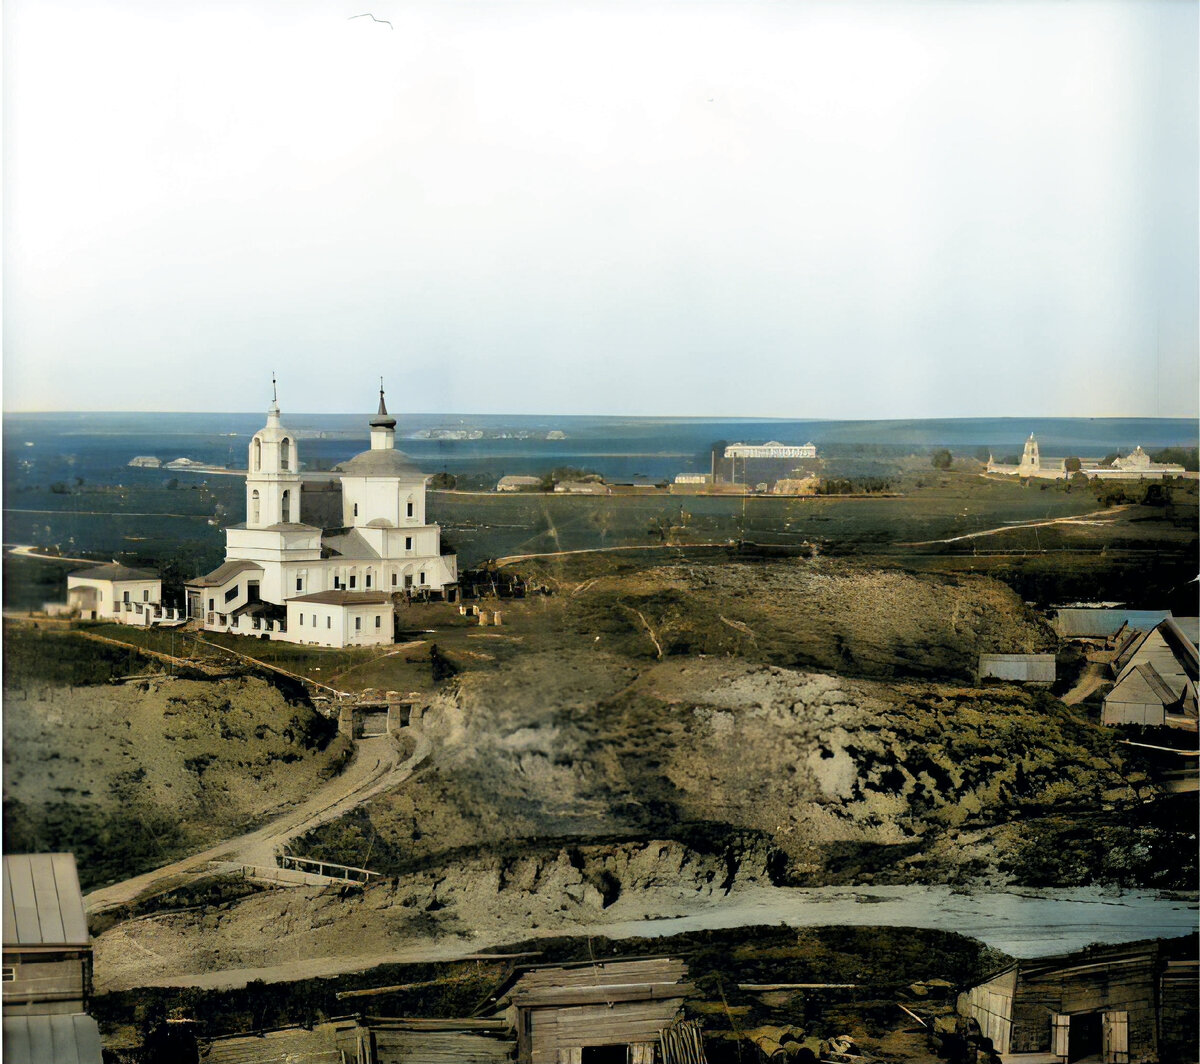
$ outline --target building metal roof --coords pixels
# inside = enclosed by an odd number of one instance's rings
[[[3,859],[3,945],[5,949],[38,946],[85,947],[89,945],[89,936],[74,855],[69,853],[5,855]]]
[[[1052,625],[1060,638],[1106,638],[1116,634],[1124,625],[1143,631],[1149,631],[1171,615],[1170,610],[1139,610],[1096,608],[1060,608]]]
[[[337,467],[335,471],[347,476],[380,477],[398,477],[414,480],[425,480],[424,475],[403,452],[390,448],[378,448],[364,451]]]
[[[3,1018],[3,1054],[6,1064],[102,1064],[102,1046],[97,1021],[84,1014],[38,1015],[22,1014],[6,1014]]]
[[[1158,626],[1133,649],[1122,654],[1116,663],[1119,669],[1118,682],[1132,671],[1143,665],[1152,665],[1155,672],[1173,693],[1172,698],[1177,698],[1183,691],[1189,678],[1194,682],[1200,675],[1200,658],[1195,647],[1175,624],[1170,617]]]
[[[96,567],[77,571],[68,574],[68,578],[76,578],[115,581],[134,581],[155,580],[159,579],[159,573],[149,570],[129,567],[117,562],[114,562]]]
[[[296,603],[304,603],[349,606],[366,606],[390,603],[390,596],[384,592],[366,591],[330,590],[287,599],[289,605]]]
[[[377,560],[382,557],[379,553],[356,528],[351,527],[334,534],[324,534],[320,545],[335,554],[355,561],[362,560]]]
[[[224,563],[216,569],[206,575],[195,578],[187,582],[187,586],[192,587],[198,586],[207,587],[220,586],[241,573],[252,570],[260,573],[264,571],[262,566],[249,560],[233,560]]]

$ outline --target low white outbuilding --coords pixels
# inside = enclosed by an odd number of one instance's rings
[[[74,572],[67,576],[68,605],[86,619],[96,620],[105,619],[143,623],[132,619],[134,615],[140,616],[148,608],[152,611],[162,603],[161,578],[150,570],[131,568],[113,561],[113,563]]]
[[[379,592],[338,590],[321,592],[287,599],[286,633],[276,637],[290,642],[338,647],[390,644],[394,641],[393,611],[389,595]]]

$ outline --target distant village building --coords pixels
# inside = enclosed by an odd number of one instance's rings
[[[724,451],[724,457],[728,459],[739,458],[795,458],[814,459],[818,456],[816,446],[810,442],[804,445],[796,445],[784,444],[777,441],[770,441],[760,445],[737,443],[727,446]]]
[[[1197,731],[1197,683],[1200,678],[1200,656],[1195,642],[1175,619],[1169,617],[1148,632],[1129,631],[1121,633],[1112,666],[1117,681],[1104,699],[1101,722],[1109,725],[1132,724],[1147,726],[1170,726]]]
[[[1139,445],[1129,456],[1115,458],[1111,466],[1104,466],[1096,459],[1081,459],[1078,472],[1091,479],[1110,480],[1160,479],[1165,477],[1182,476],[1187,472],[1179,465],[1153,462]],[[1022,455],[1017,465],[998,463],[990,455],[986,468],[986,473],[1036,479],[1065,479],[1075,474],[1066,468],[1067,458],[1042,458],[1036,438],[1032,433],[1025,443]]]
[[[682,473],[676,475],[673,482],[677,485],[710,485],[713,481],[713,475],[710,473]]]
[[[162,464],[160,459],[155,456],[136,456],[129,461],[128,466],[136,468],[159,468]]]
[[[118,562],[71,572],[67,578],[67,604],[69,611],[87,620],[109,620],[144,626],[182,623],[184,618],[179,611],[163,607],[161,580],[157,573],[149,570],[128,567]]]
[[[542,478],[533,476],[507,475],[500,478],[496,486],[496,491],[502,492],[538,490],[542,484]]]
[[[1076,953],[1017,962],[958,996],[958,1012],[976,1021],[1005,1064],[1024,1061],[1053,1062],[1097,1061],[1101,1064],[1146,1064],[1174,1054],[1163,1049],[1195,1053],[1195,999],[1185,996],[1195,988],[1195,960],[1176,959],[1171,942],[1085,949]]]
[[[774,494],[787,495],[815,495],[821,484],[821,478],[816,476],[811,476],[800,478],[785,478],[775,481],[773,488]]]
[[[267,425],[251,438],[246,486],[246,521],[226,528],[226,562],[215,570],[186,584],[187,613],[206,629],[328,646],[364,645],[395,641],[390,596],[421,594],[450,598],[457,583],[457,558],[441,551],[440,527],[426,521],[426,478],[394,445],[396,420],[388,415],[381,388],[378,414],[370,423],[370,448],[340,465],[341,527],[323,529],[303,521],[300,464],[295,433],[283,426],[277,401],[268,410]]]
[[[610,494],[609,486],[600,480],[574,481],[566,480],[555,483],[553,490],[557,493],[580,494]]]
[[[101,1064],[102,1050],[97,1022],[86,1014],[92,986],[92,948],[73,854],[4,855],[3,869],[3,1058],[10,1064]]]

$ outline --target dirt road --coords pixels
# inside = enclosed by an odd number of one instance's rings
[[[314,793],[305,802],[259,829],[152,871],[94,891],[86,896],[85,905],[88,913],[99,913],[130,902],[140,896],[168,886],[175,877],[201,869],[210,861],[219,860],[251,865],[275,865],[275,852],[296,836],[346,813],[371,797],[404,781],[429,754],[429,740],[416,729],[411,729],[417,744],[411,756],[404,760],[398,746],[390,737],[381,736],[358,741],[353,759],[342,773]]]
[[[969,533],[948,538],[898,544],[907,547],[924,546],[951,543],[1023,529],[1031,529],[1063,524],[1104,525],[1112,522],[1100,518],[1110,518],[1131,508],[1127,503],[1089,514],[1049,519],[1040,521],[1015,523]]]

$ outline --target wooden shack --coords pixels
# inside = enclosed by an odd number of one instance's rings
[[[58,853],[30,855],[6,855],[3,859],[3,1006],[5,1017],[19,1013],[47,1014],[68,1014],[84,1012],[91,992],[92,952],[74,855]]]
[[[1056,660],[1054,654],[1034,654],[1013,653],[1009,654],[984,654],[980,656],[978,673],[980,679],[997,679],[1011,682],[1053,684],[1056,678]]]
[[[292,1026],[220,1037],[205,1042],[199,1050],[202,1064],[324,1064],[506,1064],[514,1058],[515,1046],[506,1019],[391,1019],[350,1017],[308,1027]]]
[[[958,996],[958,1012],[975,1020],[1006,1064],[1072,1064],[1079,1061],[1094,1061],[1106,1064],[1145,1064],[1159,1060],[1157,1003],[1161,964],[1158,944],[1139,944],[1089,949],[1066,955],[1019,961]]]
[[[517,1060],[522,1064],[653,1064],[660,1033],[679,1017],[684,999],[694,990],[686,981],[687,967],[683,961],[666,957],[655,957],[528,969],[516,979],[500,1000],[517,1035]]]

